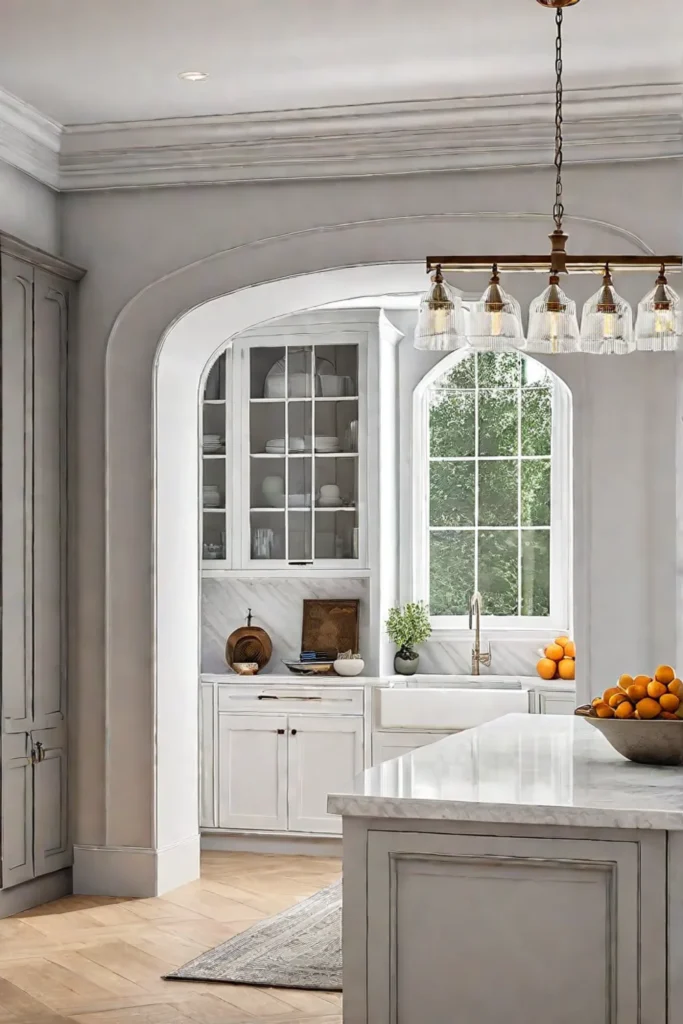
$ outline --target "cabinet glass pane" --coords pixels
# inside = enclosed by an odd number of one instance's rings
[[[315,348],[316,366],[316,395],[325,398],[331,398],[358,395],[358,345],[326,345],[316,344]]]
[[[250,534],[251,558],[257,560],[272,560],[285,558],[285,514],[284,510],[260,511],[252,511],[250,515]]]
[[[328,453],[341,452],[358,452],[358,400],[316,400],[314,404],[314,430],[316,439],[315,446],[317,452]]]
[[[358,458],[353,454],[346,454],[333,455],[316,454],[315,463],[315,501],[316,507],[330,508],[356,508],[358,501]]]
[[[285,352],[285,347],[254,347],[249,350],[249,362],[250,396],[256,399],[266,398],[284,399],[286,395],[285,377],[271,371],[275,366],[280,364],[284,366]]]
[[[204,393],[204,401],[211,402],[224,401],[226,396],[225,384],[226,368],[226,357],[224,352],[214,363],[208,375],[205,386]]]
[[[316,559],[356,559],[360,558],[359,549],[358,514],[356,509],[333,510],[317,507],[315,511],[315,549],[314,554]]]
[[[288,405],[288,413],[289,453],[311,452],[313,443],[312,434],[313,403],[311,399],[290,401]]]
[[[282,401],[273,403],[251,403],[249,407],[250,439],[249,437],[250,450],[251,454],[284,454],[285,444],[285,427],[286,403]]]
[[[285,504],[286,461],[284,457],[265,459],[253,456],[250,459],[250,508],[283,508]]]
[[[202,418],[203,427],[202,446],[204,450],[225,451],[225,405],[220,404],[208,405],[204,404]]]
[[[226,543],[225,516],[223,512],[204,510],[202,518],[202,558],[207,561],[224,560],[226,556]]]
[[[307,456],[300,457],[290,456],[288,460],[288,487],[287,508],[311,508],[312,502],[312,475],[313,469],[311,457]]]
[[[308,510],[293,510],[288,511],[289,529],[289,550],[288,559],[290,563],[307,562],[312,561],[312,513]]]

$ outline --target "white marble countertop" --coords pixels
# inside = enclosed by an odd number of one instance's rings
[[[254,676],[241,676],[233,672],[220,673],[202,673],[201,682],[237,685],[278,686],[318,686],[417,688],[449,688],[494,689],[507,688],[510,680],[519,685],[511,688],[554,690],[562,692],[572,692],[576,689],[572,682],[556,681],[545,681],[539,678],[511,674],[507,675],[483,674],[478,677],[419,674],[413,677],[396,675],[380,677],[359,676],[355,677],[345,677],[333,673],[318,675],[301,675],[262,672]]]
[[[328,811],[354,817],[464,821],[588,827],[683,830],[683,768],[637,765],[621,757],[590,724],[575,717],[514,714],[447,738],[361,773],[354,793],[329,795]]]

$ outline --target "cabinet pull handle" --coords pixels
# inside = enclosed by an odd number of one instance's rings
[[[43,746],[40,741],[36,741],[35,748],[36,746],[36,762],[41,763],[45,758],[45,754]]]
[[[278,700],[279,698],[277,695],[261,694],[256,698],[259,700]]]
[[[297,734],[297,729],[295,728],[291,730],[291,735],[293,735],[293,736]]]
[[[278,728],[277,730],[277,734],[280,735],[284,735],[285,733],[285,729],[283,728]]]

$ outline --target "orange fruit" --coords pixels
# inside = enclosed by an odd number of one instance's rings
[[[556,670],[556,662],[546,657],[539,659],[536,667],[539,677],[546,680],[550,680],[554,678]]]
[[[558,661],[564,657],[564,649],[558,643],[550,643],[545,649],[544,654],[546,658]]]
[[[576,656],[576,646],[573,641],[569,641],[564,645],[565,656],[573,658],[577,657]]]
[[[597,717],[602,718],[610,718],[615,716],[615,712],[612,708],[604,704],[600,704],[596,709]],[[617,715],[619,710],[618,708],[616,713]],[[629,708],[631,707],[629,703]],[[625,705],[621,705],[622,707]],[[631,711],[632,714],[632,708]]]
[[[575,664],[574,659],[569,658],[565,658],[560,661],[557,664],[558,675],[560,679],[567,680],[574,680],[575,676]]]
[[[659,718],[670,720],[678,720],[678,716],[672,712],[666,711],[662,711]]]
[[[643,685],[633,683],[627,687],[626,693],[629,699],[636,702],[646,697],[647,695],[647,688]]]
[[[683,699],[683,682],[679,678],[675,678],[672,682],[668,684],[668,691]]]
[[[591,703],[593,707],[596,707],[601,704],[605,703],[605,702],[602,697],[597,697],[593,699]]]
[[[556,638],[554,642],[557,645],[565,649],[567,644],[570,643],[569,637],[565,636],[561,636]]]
[[[663,695],[667,693],[667,686],[662,682],[654,680],[647,685],[647,693],[649,697],[658,700]]]
[[[673,713],[678,710],[681,702],[678,696],[672,693],[667,692],[658,699],[661,707],[664,711]]]
[[[633,677],[627,674],[622,674],[618,681],[618,685],[621,689],[625,690],[634,683]]]
[[[652,681],[652,677],[640,674],[634,677],[633,680],[634,683],[647,686],[648,683]]]
[[[627,719],[634,716],[634,708],[630,701],[624,701],[614,711],[615,716],[621,719]],[[610,717],[602,715],[601,717]]]
[[[661,710],[658,701],[650,697],[647,697],[639,701],[636,706],[639,714],[642,719],[653,719],[658,716]]]
[[[605,690],[603,694],[602,701],[608,703],[611,697],[618,694],[622,692],[619,687],[610,687]]]
[[[676,674],[673,668],[667,665],[660,665],[656,670],[655,675],[655,679],[660,682],[667,685],[674,680]]]
[[[629,698],[624,692],[616,694],[609,698],[608,704],[611,708],[616,708],[622,703],[629,700]]]

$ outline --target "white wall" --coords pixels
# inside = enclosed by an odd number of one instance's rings
[[[60,255],[59,195],[46,186],[14,167],[0,161],[0,229],[54,255]]]
[[[134,301],[119,320],[108,359],[119,393],[124,384],[128,418],[117,405],[115,429],[151,419],[152,356],[165,324],[202,299],[278,276],[358,262],[420,259],[431,242],[437,251],[474,246],[480,251],[502,250],[523,238],[541,253],[547,248],[548,219],[523,222],[481,216],[492,211],[546,214],[553,186],[548,172],[534,170],[425,177],[76,194],[64,198],[64,248],[66,257],[88,268],[81,294],[79,343],[72,371],[78,439],[72,496],[76,561],[72,690],[75,699],[76,841],[84,845],[105,843],[105,765],[110,752],[105,732],[105,378],[107,341],[121,308],[165,275],[179,272]],[[676,633],[674,563],[675,559],[674,444],[676,429],[674,359],[639,357],[623,360],[559,358],[556,366],[575,394],[575,415],[586,423],[583,448],[575,453],[583,480],[590,480],[594,496],[582,499],[587,530],[576,554],[588,578],[580,599],[587,622],[579,643],[590,644],[595,688],[618,667],[639,670],[653,661],[672,657]],[[568,211],[584,219],[567,225],[579,252],[610,234],[596,222],[607,222],[642,236],[650,246],[669,252],[681,249],[681,166],[673,161],[654,164],[570,168],[566,185]],[[152,637],[152,604],[149,593],[152,527],[131,503],[128,516],[117,526],[119,542],[139,555],[138,573],[109,609],[109,623],[130,623],[119,671],[131,717],[128,738],[132,751],[145,741],[149,753],[130,757],[141,773],[125,827],[107,837],[112,844],[145,846],[152,841],[153,762]],[[145,460],[139,499],[149,501],[150,450],[147,426],[127,442],[131,459]],[[613,247],[637,252],[636,242],[612,232]],[[580,299],[590,292],[590,283],[575,281],[571,291]],[[122,496],[109,494],[109,521]],[[648,284],[640,278],[631,290],[638,295]],[[471,220],[450,220],[447,213],[471,215]],[[121,352],[132,362],[126,378]],[[135,335],[126,333],[138,310]],[[145,348],[141,363],[132,364],[136,352]],[[109,768],[110,793],[117,783]],[[179,273],[198,259],[206,262]]]

